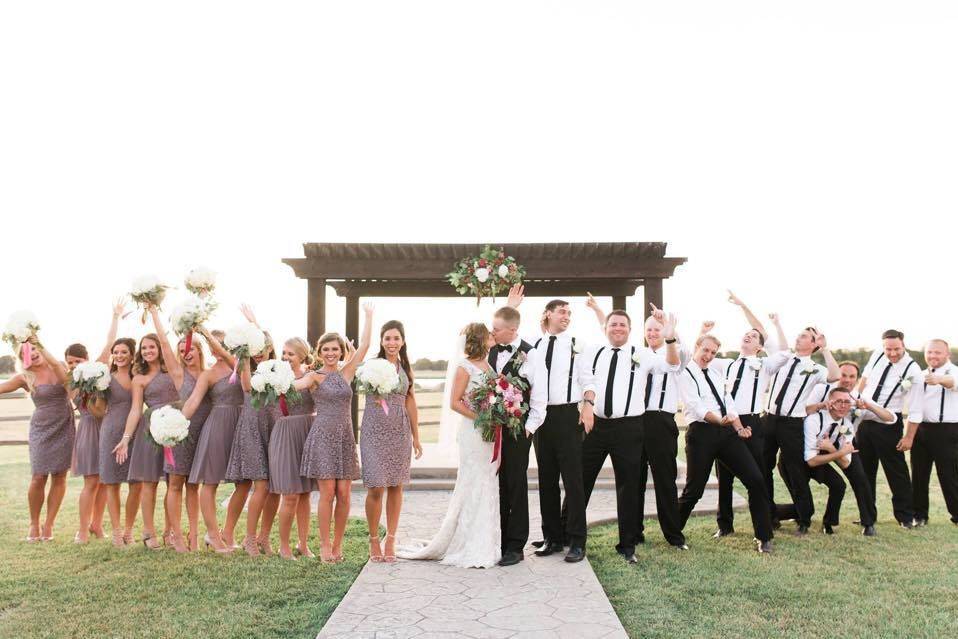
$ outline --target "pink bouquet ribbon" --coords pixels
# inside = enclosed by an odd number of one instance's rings
[[[240,359],[236,358],[233,369],[231,376],[230,374],[229,383],[231,384],[235,384],[237,380],[238,374],[238,370]]]
[[[175,460],[173,455],[173,451],[172,447],[164,446],[164,459],[166,463],[172,466],[175,465]]]
[[[21,351],[23,366],[25,369],[30,367],[32,359],[32,345],[28,342],[24,342]]]
[[[389,409],[388,404],[384,398],[380,398],[377,400],[383,411],[388,417],[389,414]]]

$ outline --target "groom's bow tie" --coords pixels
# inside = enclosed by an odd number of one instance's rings
[[[498,352],[506,351],[511,353],[513,351],[513,347],[510,343],[509,345],[497,345]]]

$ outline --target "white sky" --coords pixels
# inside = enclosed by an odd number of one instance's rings
[[[302,241],[417,242],[669,241],[671,254],[690,258],[665,287],[666,304],[679,313],[687,336],[706,318],[715,319],[726,347],[734,348],[745,324],[723,294],[729,286],[764,314],[777,309],[790,335],[807,323],[820,324],[836,348],[872,345],[887,326],[904,329],[910,348],[935,335],[958,341],[952,248],[958,168],[957,4],[953,2],[716,2],[582,1],[172,2],[168,3],[90,2],[0,3],[0,199],[4,241],[0,320],[25,307],[40,316],[45,341],[57,351],[74,339],[100,349],[113,296],[127,291],[133,276],[153,272],[178,285],[187,269],[205,264],[221,272],[219,326],[237,320],[236,303],[249,301],[276,337],[305,333],[305,287],[279,259],[300,256]],[[412,357],[447,355],[454,334],[474,312],[473,301],[381,301],[376,318],[405,320]],[[576,300],[574,333],[597,337],[593,322]],[[343,328],[341,303],[331,304],[329,329]],[[121,332],[137,336],[144,331],[130,319]]]

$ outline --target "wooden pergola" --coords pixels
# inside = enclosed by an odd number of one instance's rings
[[[460,297],[445,277],[460,259],[479,254],[485,244],[395,244],[305,243],[304,257],[284,259],[298,277],[307,280],[307,340],[313,346],[326,329],[326,287],[331,286],[339,296],[346,298],[345,332],[347,337],[359,341],[359,302],[361,297]],[[568,243],[494,244],[526,268],[525,293],[531,297],[585,296],[589,291],[596,296],[611,296],[615,308],[625,309],[627,300],[641,286],[644,292],[643,314],[650,304],[663,305],[663,283],[686,258],[666,256],[666,242],[617,242],[613,243]],[[354,425],[356,405],[354,400]]]

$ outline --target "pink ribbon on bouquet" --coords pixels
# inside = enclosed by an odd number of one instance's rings
[[[240,358],[237,357],[235,361],[232,373],[230,376],[229,381],[230,384],[235,384],[237,380],[238,374],[238,369],[240,361]]]
[[[28,342],[23,342],[21,350],[22,360],[24,369],[29,368],[31,364],[32,358],[32,345]]]
[[[187,356],[189,354],[192,347],[193,337],[193,331],[188,331],[185,337],[185,352]]]
[[[501,458],[502,440],[502,425],[497,425],[495,429],[493,455],[491,463],[495,463],[499,461],[497,465],[497,475],[501,464],[500,456]]]
[[[175,465],[175,460],[173,455],[173,451],[172,447],[164,446],[164,459],[167,464],[171,465]]]
[[[381,398],[377,400],[381,407],[383,411],[387,416],[389,415],[389,411],[388,404],[385,399]]]
[[[285,395],[279,395],[279,405],[281,412],[283,416],[289,416],[288,406]]]

